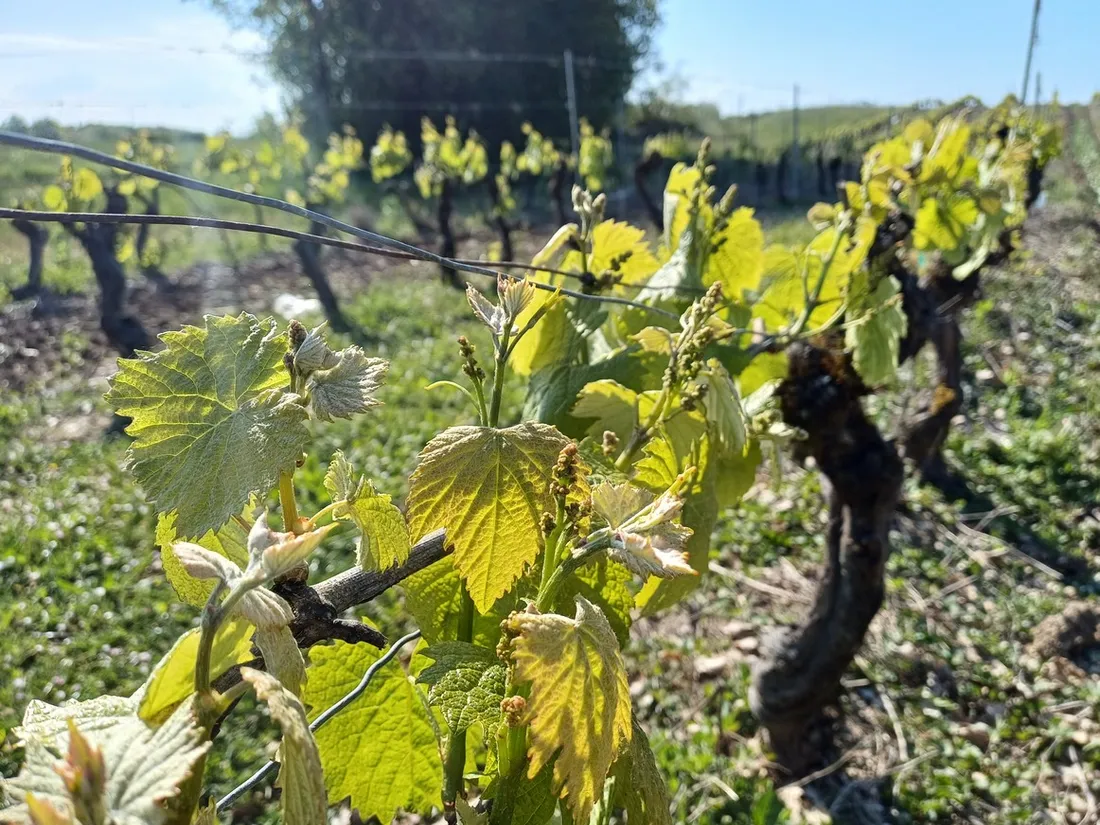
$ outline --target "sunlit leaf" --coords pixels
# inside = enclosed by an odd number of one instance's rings
[[[24,822],[30,817],[25,800],[30,793],[37,801],[47,803],[60,813],[74,815],[72,797],[64,778],[77,754],[96,755],[102,760],[105,778],[94,793],[103,811],[104,821],[121,825],[160,825],[168,820],[166,802],[178,794],[180,787],[211,746],[194,722],[190,703],[182,704],[160,727],[151,727],[136,716],[118,717],[111,725],[92,730],[79,730],[75,743],[69,734],[70,755],[68,763],[59,770],[56,751],[51,744],[34,738],[27,743],[23,767],[18,776],[0,782],[0,789],[9,799],[25,801],[0,813],[3,821]]]
[[[850,301],[851,320],[848,325],[845,338],[846,346],[852,353],[854,366],[866,384],[873,385],[888,382],[897,372],[900,343],[906,332],[907,319],[899,298],[899,286],[891,276],[880,277],[872,290],[868,282],[870,276],[862,269],[854,275]]]
[[[720,232],[716,232],[710,239],[713,248],[708,257],[703,275],[703,285],[708,286],[716,282],[721,282],[726,299],[743,302],[743,293],[748,290],[756,290],[763,273],[764,247],[764,234],[759,222],[755,219],[753,209],[742,207],[732,213],[727,224]]]
[[[592,604],[578,595],[574,619],[554,614],[517,613],[509,622],[510,629],[517,635],[512,644],[516,681],[531,683],[528,705],[529,735],[529,777],[533,778],[553,760],[554,783],[579,822],[586,822],[619,748],[629,741],[631,712],[627,678],[617,640],[604,614]]]
[[[194,628],[183,635],[154,668],[145,684],[139,714],[143,720],[156,723],[194,692],[195,670],[201,632],[200,628]],[[225,621],[215,634],[211,657],[211,678],[215,678],[235,665],[252,660],[251,641],[254,628],[248,621],[238,618]]]
[[[377,493],[368,484],[366,489],[348,506],[348,513],[360,532],[357,542],[357,562],[364,570],[384,570],[394,566],[404,564],[408,558],[411,546],[408,529],[403,514],[391,502],[390,495]]]
[[[441,642],[420,651],[421,655],[434,661],[418,675],[418,682],[430,685],[428,697],[431,705],[439,707],[451,731],[457,733],[478,722],[482,723],[487,731],[493,730],[500,719],[500,704],[505,694],[505,669],[493,650],[459,642]]]
[[[543,538],[540,522],[543,513],[554,511],[549,489],[550,473],[562,448],[570,442],[554,428],[543,424],[527,423],[505,429],[463,426],[450,428],[437,436],[421,451],[419,464],[410,479],[407,511],[410,533],[419,538],[436,529],[446,528],[448,542],[454,544],[454,563],[479,611],[485,612],[510,589],[525,567],[535,561]]]
[[[338,361],[331,369],[319,369],[310,375],[306,387],[310,400],[310,409],[315,417],[322,421],[329,421],[335,418],[349,418],[381,403],[373,395],[380,387],[388,368],[388,363],[381,359],[368,357],[360,347],[352,346],[337,353]]]
[[[282,790],[280,799],[284,825],[315,825],[325,822],[327,817],[327,800],[320,756],[301,701],[271,674],[249,668],[241,668],[241,678],[252,686],[258,698],[266,704],[271,717],[280,727],[282,735],[278,756],[280,767],[278,783]]]
[[[200,536],[223,525],[233,514],[241,512],[251,493],[272,490],[281,471],[292,469],[307,441],[306,412],[295,397],[282,391],[289,381],[282,359],[287,350],[286,337],[275,333],[274,322],[262,323],[248,313],[235,317],[207,317],[205,328],[189,326],[162,335],[163,350],[119,361],[119,372],[113,377],[107,399],[118,413],[133,418],[127,431],[136,439],[130,447],[132,472],[161,511],[178,510],[176,530],[183,537]]]
[[[381,822],[391,822],[399,809],[426,814],[441,806],[442,762],[433,723],[426,706],[400,664],[393,661],[377,671],[364,693],[316,733],[329,798],[336,800],[350,797],[350,803],[365,821],[376,816]],[[362,643],[354,645],[339,641],[312,649],[308,681],[302,697],[313,717],[337,702],[359,683],[364,673],[381,655],[374,647]]]
[[[86,203],[92,201],[103,193],[103,185],[98,175],[89,168],[80,168],[74,172],[71,191],[74,199]]]

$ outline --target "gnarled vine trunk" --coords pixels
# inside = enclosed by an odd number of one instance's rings
[[[634,175],[635,187],[650,219],[659,231],[664,232],[664,219],[662,210],[647,188],[648,177],[661,166],[663,159],[658,152],[649,152],[635,164]]]
[[[47,229],[39,224],[26,220],[17,219],[12,221],[12,227],[27,239],[29,250],[29,261],[27,283],[12,290],[12,297],[18,300],[35,297],[41,294],[44,250],[49,237]]]
[[[343,315],[334,292],[331,287],[321,261],[321,253],[322,247],[318,244],[301,240],[296,240],[294,246],[295,251],[299,258],[304,273],[314,287],[330,328],[338,332],[351,332],[352,326]],[[310,234],[324,235],[328,229],[322,224],[315,221],[310,225]],[[310,208],[315,210],[317,206],[312,204]]]
[[[502,209],[500,189],[495,175],[489,173],[486,177],[486,183],[492,207],[492,221],[501,242],[503,260],[508,261],[514,260],[514,250],[511,237],[511,227],[502,213]]]
[[[567,170],[563,162],[553,170],[550,177],[548,187],[551,200],[555,204],[556,214],[559,225],[563,226],[569,222],[565,204],[565,193],[567,178]]]
[[[160,268],[159,263],[154,261],[147,262],[145,254],[149,239],[151,228],[151,224],[139,224],[135,247],[138,264],[144,276],[154,283],[158,290],[164,293],[172,293],[176,287]],[[159,195],[158,190],[155,190],[143,200],[146,215],[159,215]]]
[[[796,776],[807,772],[814,756],[806,748],[807,728],[838,695],[842,675],[853,660],[884,597],[884,571],[889,552],[888,531],[903,479],[903,465],[895,450],[863,412],[860,399],[867,391],[842,352],[817,344],[795,344],[788,351],[790,371],[779,390],[784,421],[807,432],[806,451],[813,456],[826,481],[829,516],[826,568],[810,611],[800,625],[780,631],[764,642],[760,661],[754,671],[750,697],[752,709],[764,727],[781,765]]]
[[[445,258],[454,258],[457,251],[457,244],[452,225],[454,188],[450,180],[443,180],[437,206],[437,225],[441,238],[440,255]],[[443,282],[457,289],[465,289],[464,285],[461,281],[456,270],[452,267],[441,265],[441,275]]]
[[[126,310],[127,287],[124,269],[117,258],[116,249],[120,224],[64,224],[66,230],[78,240],[89,257],[100,293],[100,325],[112,346],[125,357],[133,357],[137,350],[148,349],[152,344],[152,338],[138,319]],[[107,192],[106,213],[126,213],[126,198],[113,189]]]
[[[959,317],[962,310],[972,304],[979,292],[979,273],[975,272],[963,280],[956,280],[947,266],[941,263],[933,267],[930,274],[919,280],[896,261],[891,270],[902,284],[903,306],[908,322],[907,334],[901,345],[898,363],[903,363],[917,354],[926,342],[932,345],[936,359],[936,382],[926,394],[915,416],[903,425],[900,439],[903,456],[915,466],[922,480],[952,495],[961,493],[941,454],[953,419],[963,407],[961,332]]]

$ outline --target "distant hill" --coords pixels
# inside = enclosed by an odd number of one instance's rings
[[[793,136],[793,113],[790,108],[751,115],[723,116],[716,106],[708,104],[677,104],[659,101],[630,106],[627,115],[632,130],[643,133],[689,129],[700,136],[710,136],[717,150],[738,149],[751,143],[764,153],[777,151],[790,144]],[[813,140],[834,129],[852,127],[881,118],[893,112],[901,113],[918,109],[933,109],[943,103],[936,99],[906,105],[890,106],[861,103],[799,108],[799,132],[802,140]]]

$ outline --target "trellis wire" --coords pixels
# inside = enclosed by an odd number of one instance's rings
[[[451,269],[496,279],[523,280],[520,276],[449,258],[398,240],[353,225],[316,211],[276,198],[248,193],[126,160],[70,142],[41,138],[0,130],[0,145],[7,145],[54,154],[68,155],[206,194],[281,211],[382,246],[405,252],[413,258],[430,262]],[[617,296],[594,295],[536,282],[531,283],[537,288],[581,299],[628,306],[679,320],[675,313]]]
[[[260,223],[191,216],[134,213],[60,212],[0,207],[0,219],[63,223],[81,223],[165,225],[228,230],[287,238],[345,250],[362,252],[399,260],[420,261],[419,257],[401,251]],[[586,276],[579,273],[546,266],[515,261],[492,261],[493,265],[502,269],[524,269],[581,280]],[[700,295],[706,290],[687,287],[676,287],[677,292]],[[620,284],[621,288],[646,289],[644,284]],[[480,263],[471,259],[453,258],[455,262],[476,265]]]
[[[316,718],[310,725],[310,731],[315,733],[323,726],[364,692],[376,673],[393,659],[407,644],[420,638],[422,632],[418,630],[405,635],[392,644],[388,651],[373,663],[369,667],[356,687],[349,691],[346,695]],[[279,763],[273,760],[267,763],[246,780],[228,793],[217,802],[217,810],[219,814],[240,797],[269,777],[278,768]]]

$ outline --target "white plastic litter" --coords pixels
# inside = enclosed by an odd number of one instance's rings
[[[305,297],[288,293],[281,293],[274,299],[272,308],[275,313],[285,318],[289,319],[321,313],[321,305],[318,299]]]

